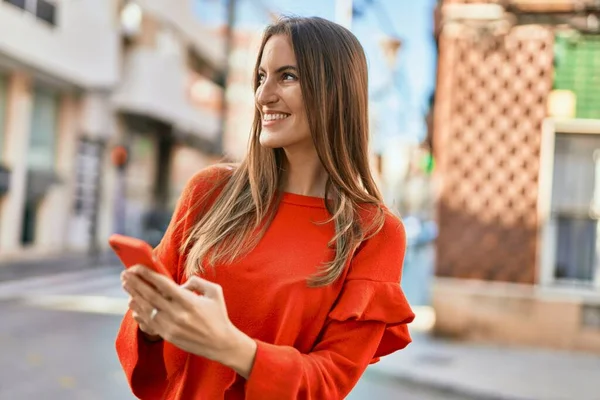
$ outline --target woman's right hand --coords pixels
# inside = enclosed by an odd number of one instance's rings
[[[139,301],[136,301],[136,298],[140,298],[140,293],[135,289],[135,285],[127,284],[131,273],[126,270],[121,273],[121,279],[124,290],[130,295],[128,305],[129,310],[131,310],[133,319],[137,322],[141,332],[146,339],[150,341],[157,341],[162,339],[149,325],[152,310],[145,310]]]

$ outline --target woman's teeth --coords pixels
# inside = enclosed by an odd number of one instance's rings
[[[284,119],[288,117],[288,115],[286,114],[266,114],[263,116],[263,120],[266,121],[270,121]]]

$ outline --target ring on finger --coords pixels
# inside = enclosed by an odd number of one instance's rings
[[[153,320],[154,320],[154,319],[158,313],[158,309],[157,308],[153,308],[150,314],[150,319]]]

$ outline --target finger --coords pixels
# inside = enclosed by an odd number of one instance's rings
[[[132,311],[137,313],[141,315],[150,314],[152,309],[152,308],[148,306],[148,304],[141,305],[143,304],[141,304],[133,298],[131,298],[128,303],[128,306]]]
[[[129,280],[125,285],[135,286],[138,290],[131,288],[129,290],[133,295],[129,302],[129,306],[135,313],[138,316],[136,320],[144,329],[148,328],[155,332],[160,332],[162,327],[171,323],[173,310],[173,305],[159,294],[158,295],[162,300],[166,301],[167,305],[161,302],[154,304],[146,299],[149,295],[140,293],[149,290],[156,293],[155,289],[133,273],[134,276],[130,276]],[[159,311],[152,319],[152,312],[155,307]]]
[[[139,294],[132,285],[130,281],[128,280],[124,280],[122,283],[122,287],[131,297],[135,297],[139,296]]]
[[[154,320],[152,317],[153,307],[147,303],[143,304],[135,299],[130,299],[129,303],[129,307],[132,311],[132,315],[137,315],[136,321],[146,326],[151,326]]]
[[[138,277],[130,275],[122,284],[123,289],[127,292],[130,296],[138,298],[142,296],[141,295],[139,291],[139,287],[143,287],[144,284]]]
[[[121,273],[120,277],[122,282],[126,282],[128,280],[133,276],[135,276],[135,273],[130,269],[123,270]]]
[[[217,284],[204,279],[197,276],[193,276],[186,282],[181,286],[186,289],[191,291],[195,291],[202,294],[207,297],[215,299],[223,297],[222,291],[222,287]]]
[[[130,304],[132,318],[138,323],[143,330],[147,332],[150,331],[156,332],[160,327],[160,321],[158,321],[158,318],[161,313],[159,311],[155,316],[155,318],[152,318],[152,308],[145,308],[136,303],[134,299],[132,304]]]
[[[182,303],[184,300],[181,295],[181,292],[178,285],[169,278],[150,269],[142,266],[136,266],[133,271],[145,281],[156,288],[157,291],[164,297],[168,298],[173,301]]]
[[[144,318],[143,319],[143,314],[137,311],[133,311],[133,309],[131,313],[133,319],[140,325],[146,325],[146,322]]]
[[[123,284],[125,290],[130,294],[130,298],[128,304],[130,309],[134,309],[140,313],[141,314],[145,314],[149,315],[154,306],[147,301],[141,294],[132,287],[130,283]]]
[[[152,329],[148,323],[147,318],[142,314],[136,312],[132,312],[131,315],[134,320],[143,331],[153,330]]]
[[[142,300],[148,303],[151,308],[156,308],[160,310],[168,310],[171,306],[170,301],[165,298],[162,294],[151,286],[144,282],[141,278],[135,276],[130,279],[132,287],[137,293]]]
[[[136,289],[136,282],[132,282],[131,279],[132,279],[130,276],[129,278],[125,278],[122,282],[122,288],[131,296],[139,296],[139,294]]]

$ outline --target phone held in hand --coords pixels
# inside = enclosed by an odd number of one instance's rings
[[[112,234],[109,238],[108,242],[121,261],[126,269],[139,264],[147,267],[158,273],[166,276],[172,279],[171,275],[158,258],[154,256],[152,247],[144,241],[136,238],[118,234]]]

